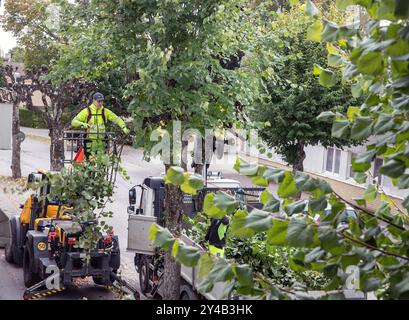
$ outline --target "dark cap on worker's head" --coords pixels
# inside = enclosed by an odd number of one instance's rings
[[[93,100],[100,101],[104,100],[104,98],[103,94],[102,94],[98,92],[96,92],[93,96]]]

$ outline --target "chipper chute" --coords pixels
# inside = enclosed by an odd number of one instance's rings
[[[10,218],[8,214],[1,209],[0,210],[0,248],[4,248],[7,242],[8,243],[9,243],[11,235],[10,230],[10,223],[9,225]]]
[[[13,202],[6,197],[1,197],[0,202],[1,206],[0,211],[0,248],[4,248],[6,244],[10,243],[11,236],[10,225],[10,221],[18,212],[18,210]]]

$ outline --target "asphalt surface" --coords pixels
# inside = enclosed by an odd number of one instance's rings
[[[126,146],[123,151],[122,160],[122,165],[126,170],[131,179],[130,183],[118,175],[114,197],[115,201],[107,205],[107,209],[114,213],[113,218],[106,221],[114,227],[114,232],[119,236],[121,252],[121,275],[134,286],[139,288],[138,275],[134,267],[133,260],[134,253],[127,251],[127,222],[128,190],[134,185],[142,183],[146,177],[160,175],[164,170],[164,164],[158,159],[147,162],[143,160],[143,151]],[[27,128],[21,130],[26,134],[26,138],[22,145],[21,161],[22,175],[26,176],[39,168],[49,169],[49,140],[47,131]],[[0,299],[21,299],[24,289],[22,269],[9,264],[4,260],[4,250],[0,248]],[[115,295],[103,287],[94,286],[92,280],[87,284],[61,292],[46,299],[116,299]],[[242,185],[250,186],[251,184],[248,178],[238,176],[232,168],[234,159],[230,158],[230,162],[220,160],[218,164],[211,165],[210,170],[222,171],[226,178],[233,178],[241,181]],[[6,177],[11,176],[11,150],[0,150],[0,176]],[[2,197],[7,197],[15,206],[17,215],[19,203],[24,203],[26,195],[5,193],[1,190],[4,185],[0,185],[0,207]]]

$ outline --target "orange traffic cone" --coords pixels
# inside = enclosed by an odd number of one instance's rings
[[[74,162],[81,163],[84,161],[85,155],[84,148],[82,147],[80,147],[79,151],[78,151],[73,160]]]

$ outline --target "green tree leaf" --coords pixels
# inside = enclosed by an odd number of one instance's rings
[[[282,220],[284,221],[279,220],[275,220],[274,219],[272,228],[270,230],[269,229],[267,234],[268,238],[268,243],[272,245],[283,245],[287,244],[287,239],[286,241],[287,235],[287,231],[289,223],[289,221],[287,220]]]
[[[379,135],[380,134],[386,133],[386,132],[391,130],[395,125],[395,121],[394,121],[393,117],[392,117],[388,115],[380,115],[377,120],[376,124],[374,126],[374,132]]]
[[[364,199],[369,202],[374,201],[377,195],[377,190],[374,185],[369,185],[363,196],[363,200]]]
[[[379,169],[379,172],[388,176],[392,178],[398,178],[403,174],[404,174],[406,168],[405,164],[401,161],[395,160],[390,160]]]
[[[219,259],[218,258],[212,270],[210,271],[208,275],[208,279],[212,281],[213,283],[218,282],[223,282],[234,279],[234,274],[232,270],[232,265],[228,264],[226,260],[222,258]]]
[[[206,195],[204,200],[203,211],[209,216],[214,218],[219,219],[223,218],[226,214],[230,214],[234,213],[238,206],[238,202],[230,197],[220,192],[216,194],[210,193]]]
[[[286,240],[292,245],[298,247],[307,247],[313,244],[314,240],[314,233],[310,225],[308,225],[304,219],[294,218],[290,220],[288,227]]]
[[[404,279],[403,280],[396,284],[394,290],[399,294],[401,294],[409,291],[409,277],[407,273],[406,272],[406,276],[402,278]]]
[[[359,140],[367,138],[371,135],[372,131],[372,118],[370,117],[356,117],[355,121],[352,126],[351,131],[351,138],[354,139]]]
[[[352,5],[354,5],[354,1],[352,0],[336,0],[336,4],[339,9],[344,10],[349,6]]]
[[[203,278],[205,276],[212,270],[215,264],[215,262],[213,258],[209,253],[206,253],[202,255],[199,262],[199,266],[198,275]]]
[[[160,226],[156,224],[152,224],[152,225],[149,232],[149,239],[153,242],[155,246],[163,248],[165,250],[169,250],[173,245],[175,241],[175,239],[168,229],[160,227]]]
[[[395,16],[400,18],[405,19],[409,18],[409,2],[404,0],[395,0],[395,4],[394,13]]]
[[[264,173],[263,176],[267,181],[271,182],[278,183],[282,182],[285,176],[285,171],[280,169],[272,168],[267,168]]]
[[[351,85],[351,92],[353,96],[353,97],[357,98],[361,97],[362,93],[362,88],[360,84],[358,83],[354,83],[356,84]]]
[[[349,122],[348,120],[335,120],[333,123],[332,127],[332,131],[331,133],[334,138],[342,138],[348,135],[350,131],[350,127]]]
[[[230,235],[242,238],[248,238],[254,235],[255,231],[251,228],[245,227],[246,219],[248,215],[248,213],[242,210],[237,210],[237,211],[234,215],[231,223],[229,229],[229,235]]]
[[[335,113],[331,111],[323,111],[325,112],[321,112],[317,119],[318,120],[326,122],[332,122],[335,118]]]
[[[286,171],[285,174],[284,178],[279,187],[277,192],[279,197],[282,198],[287,198],[299,194],[299,190],[298,189],[295,181],[291,172]]]
[[[323,21],[323,30],[321,33],[321,41],[327,42],[331,42],[336,41],[339,35],[340,31],[337,25],[333,23],[327,21]]]
[[[200,249],[195,247],[189,246],[182,243],[177,239],[176,239],[173,245],[172,254],[173,257],[178,261],[184,265],[192,267],[196,266],[199,260],[200,256]]]
[[[311,263],[320,259],[321,258],[325,255],[325,251],[320,248],[321,247],[316,247],[305,255],[304,262],[307,263]]]
[[[360,108],[358,107],[350,106],[349,108],[348,106],[347,116],[349,121],[353,121],[355,118],[355,117],[360,115]]]
[[[194,174],[184,173],[185,179],[184,183],[181,186],[181,190],[185,193],[189,194],[196,195],[198,190],[202,189],[204,185],[204,182],[201,176]]]
[[[398,188],[401,189],[408,189],[409,187],[409,174],[403,174],[402,176],[398,177],[397,184]]]
[[[181,185],[185,182],[184,169],[179,167],[173,166],[169,168],[165,177],[164,176],[165,182],[166,183],[170,183],[174,185]]]
[[[273,196],[268,190],[264,190],[260,195],[260,200],[263,205],[263,210],[266,211],[274,213],[274,212],[278,212],[280,209],[280,201]]]
[[[286,206],[285,207],[284,209],[287,214],[291,216],[292,215],[296,213],[300,213],[303,212],[306,207],[306,201],[304,200],[299,200]]]
[[[317,17],[319,15],[319,11],[317,7],[315,5],[311,0],[307,0],[306,5],[306,6],[305,10],[307,14],[313,17]]]
[[[248,286],[252,287],[254,283],[253,281],[253,277],[252,270],[250,266],[246,264],[241,265],[233,264],[232,270],[238,281],[242,286]]]
[[[237,158],[234,167],[234,169],[238,172],[243,175],[249,176],[253,176],[256,175],[259,169],[259,166],[254,164],[250,164],[241,159]]]
[[[272,218],[270,213],[268,212],[257,209],[253,209],[246,217],[244,221],[244,227],[249,228],[253,230],[257,233],[265,231],[271,228],[272,224]]]
[[[323,86],[327,88],[331,88],[332,87],[336,84],[337,80],[335,74],[331,71],[327,69],[321,69],[321,71],[319,77],[319,83]]]
[[[327,199],[324,195],[324,197],[310,199],[309,204],[310,210],[314,213],[324,211],[327,207]]]
[[[319,226],[318,231],[318,236],[321,242],[321,246],[326,250],[330,252],[334,249],[336,249],[340,244],[340,240],[338,235],[334,229],[330,226],[328,226],[322,225],[324,226]]]
[[[369,53],[362,54],[358,61],[358,62],[357,66],[359,71],[364,74],[371,75],[377,75],[381,74],[384,70],[384,60],[382,54],[379,52],[367,52]]]
[[[322,25],[321,21],[317,20],[308,28],[307,33],[307,40],[315,41],[316,42],[320,42],[321,40],[321,33],[323,29],[323,25]]]

